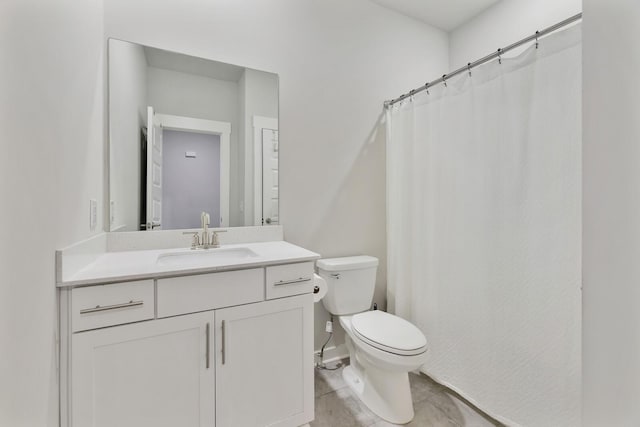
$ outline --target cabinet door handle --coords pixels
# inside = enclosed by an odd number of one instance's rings
[[[225,329],[226,331],[225,324],[225,320],[222,320],[221,335],[222,342],[221,349],[221,353],[222,365],[224,365],[226,361],[225,346],[226,338],[226,334]]]
[[[80,310],[80,314],[86,314],[111,310],[126,308],[130,308],[138,306],[142,306],[144,302],[142,301],[134,301],[132,300],[127,303],[123,303],[103,306],[97,305],[96,307],[84,309]]]
[[[313,279],[309,278],[300,277],[299,279],[289,280],[281,280],[277,282],[274,283],[274,286],[286,285],[300,283],[307,282],[312,280]]]
[[[210,369],[210,324],[208,321],[206,324],[206,369]]]

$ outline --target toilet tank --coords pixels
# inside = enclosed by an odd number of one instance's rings
[[[324,306],[332,315],[349,315],[369,310],[371,306],[375,288],[376,274],[379,259],[369,256],[352,256],[346,257],[323,259],[317,261],[318,274],[326,280],[328,286],[327,293],[322,300]]]

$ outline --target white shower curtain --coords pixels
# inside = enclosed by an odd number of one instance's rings
[[[581,245],[581,27],[575,26],[545,38],[515,58],[488,63],[433,88],[391,108],[387,113],[388,297],[389,310],[415,323],[426,335],[429,347],[424,372],[454,389],[488,413],[509,424],[531,426],[580,425]]]

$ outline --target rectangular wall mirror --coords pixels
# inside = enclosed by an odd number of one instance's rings
[[[110,39],[108,47],[109,97],[109,231],[127,231],[199,228],[202,211],[210,214],[210,227],[224,227],[278,224],[278,75],[270,73],[114,39]]]

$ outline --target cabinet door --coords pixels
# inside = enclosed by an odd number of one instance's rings
[[[74,334],[72,338],[71,385],[73,427],[178,426],[213,426],[215,418],[213,348],[213,311],[108,328]]]
[[[216,427],[289,426],[299,426],[313,420],[313,298],[311,294],[286,298],[223,309],[216,311]]]

